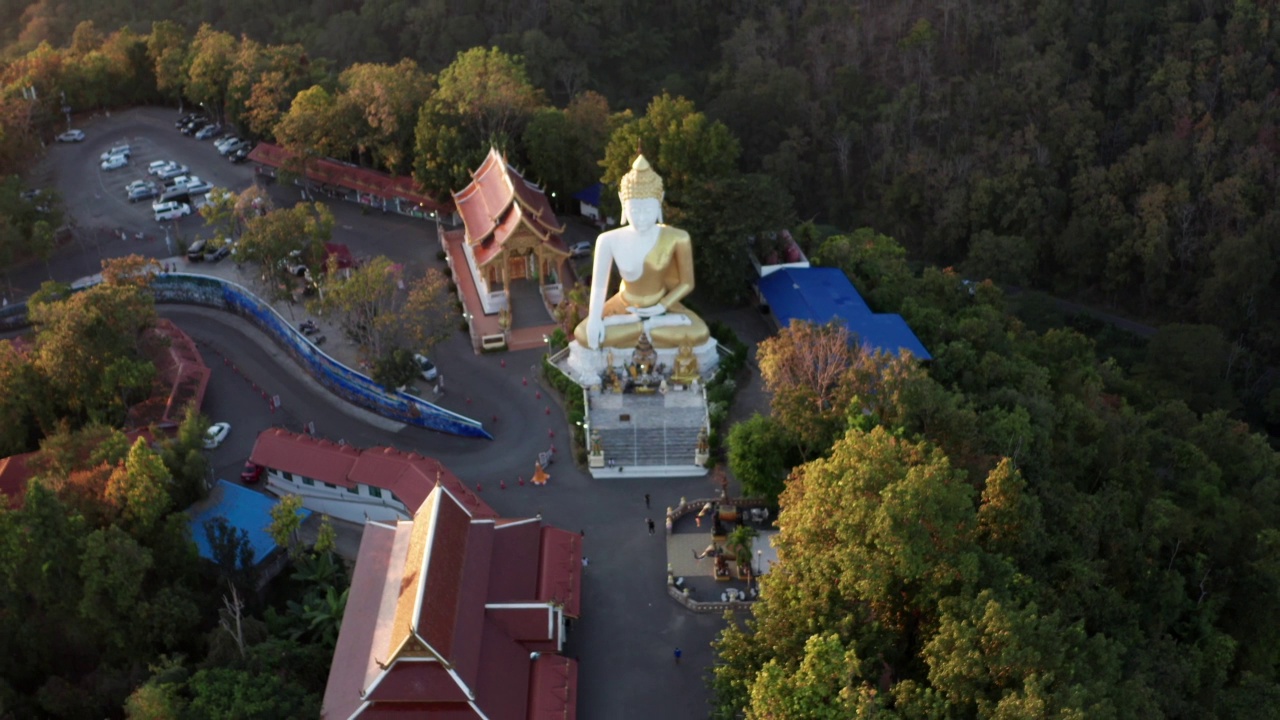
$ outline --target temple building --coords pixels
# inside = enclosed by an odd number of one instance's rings
[[[299,495],[306,509],[352,522],[408,520],[414,517],[435,486],[442,485],[473,514],[492,514],[491,510],[437,459],[384,446],[362,449],[313,436],[290,432],[281,428],[270,428],[260,433],[248,461],[264,468],[266,490],[278,496]]]
[[[519,282],[532,282],[542,296],[544,304],[554,305],[560,298],[562,263],[571,255],[561,235],[565,229],[555,215],[542,189],[522,176],[496,149],[491,149],[484,162],[472,174],[473,180],[467,187],[453,195],[455,205],[464,225],[464,250],[469,271],[473,279],[485,314],[521,312],[512,299]],[[534,293],[523,293],[530,298]]]
[[[411,521],[366,523],[323,701],[322,718],[329,720],[394,717],[484,718],[490,720],[575,719],[578,688],[576,661],[561,655],[569,619],[578,617],[581,600],[582,560],[580,535],[544,525],[540,519],[501,519],[482,502],[470,509],[441,483],[430,492]]]

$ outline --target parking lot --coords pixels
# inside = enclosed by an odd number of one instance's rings
[[[250,163],[235,165],[217,153],[212,140],[201,141],[181,134],[173,126],[179,115],[174,109],[142,108],[109,117],[103,116],[78,124],[87,134],[84,142],[58,144],[50,148],[38,176],[55,185],[62,195],[68,216],[74,223],[81,243],[110,242],[110,236],[123,231],[127,238],[121,241],[135,246],[135,251],[154,257],[166,257],[176,254],[182,246],[208,234],[199,215],[192,215],[175,222],[155,223],[151,207],[154,198],[130,203],[124,187],[135,180],[159,180],[146,171],[152,161],[171,160],[187,166],[189,175],[195,175],[215,186],[239,192],[253,183],[254,172]],[[111,146],[129,144],[131,153],[128,165],[110,171],[100,169],[101,157]],[[123,254],[119,248],[106,250],[102,256]]]

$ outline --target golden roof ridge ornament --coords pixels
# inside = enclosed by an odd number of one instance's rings
[[[644,156],[640,153],[632,164],[632,169],[620,179],[619,196],[622,202],[634,199],[644,198],[663,199],[663,182],[661,176],[656,173]]]

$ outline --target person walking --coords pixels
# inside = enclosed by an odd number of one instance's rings
[[[650,499],[650,494],[646,493],[644,496],[645,503],[646,505],[646,509],[649,509],[651,507],[650,503],[651,497]]]
[[[675,647],[673,655],[674,655],[674,660],[675,664],[679,665],[682,655],[682,651],[679,647]]]
[[[585,554],[582,558],[582,566],[584,570],[588,567],[589,563],[589,559]]]
[[[655,524],[651,517],[646,519],[648,531],[651,536],[655,534]]]

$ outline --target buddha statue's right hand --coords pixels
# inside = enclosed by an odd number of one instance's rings
[[[605,325],[602,318],[598,317],[589,317],[586,322],[586,338],[591,349],[597,349],[601,347],[605,338]]]

